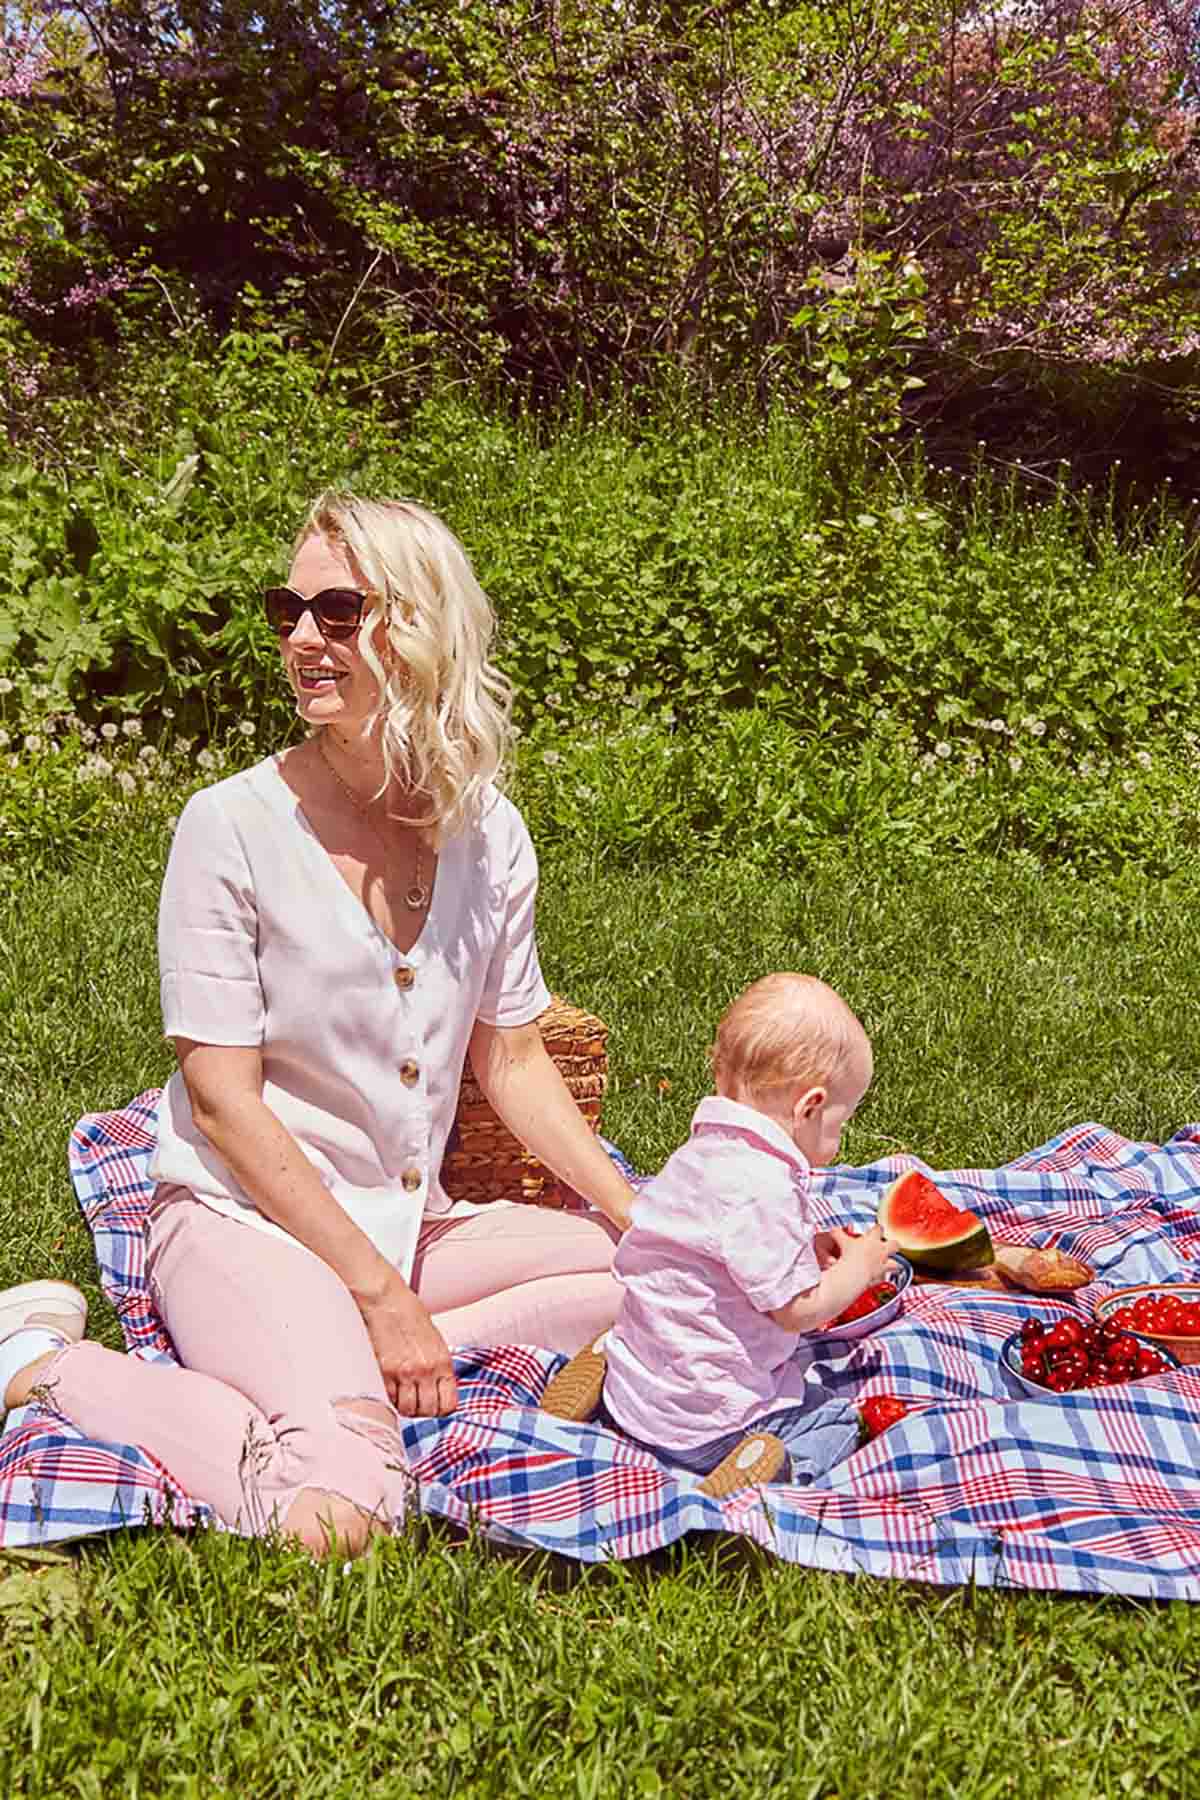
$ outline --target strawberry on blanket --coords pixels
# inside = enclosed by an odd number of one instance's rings
[[[859,1407],[860,1430],[862,1443],[870,1442],[906,1416],[911,1409],[911,1403],[892,1395],[878,1394],[867,1397]]]

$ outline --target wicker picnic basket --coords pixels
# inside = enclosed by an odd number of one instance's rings
[[[484,1203],[505,1198],[559,1209],[566,1203],[568,1190],[520,1144],[494,1112],[468,1067],[463,1073],[452,1140],[441,1168],[441,1183],[450,1198]],[[607,1082],[607,1024],[555,995],[549,1008],[536,1020],[549,1053],[565,1079],[566,1085],[593,1131],[599,1130],[602,1100]]]

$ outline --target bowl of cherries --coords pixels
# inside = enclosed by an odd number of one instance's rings
[[[1168,1351],[1184,1365],[1200,1363],[1200,1283],[1172,1283],[1160,1285],[1144,1284],[1113,1291],[1097,1304],[1096,1312],[1099,1322],[1130,1331],[1152,1342],[1156,1348]]]
[[[1119,1385],[1179,1367],[1178,1359],[1169,1351],[1115,1324],[1067,1316],[1050,1323],[1029,1315],[1001,1347],[1001,1363],[1015,1385],[1039,1397]]]

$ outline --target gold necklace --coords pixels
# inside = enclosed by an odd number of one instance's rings
[[[334,765],[325,746],[325,739],[323,731],[318,738],[318,750],[327,768],[339,786],[368,826],[380,844],[388,861],[391,857],[391,849],[369,813],[369,802],[364,802],[342,777]],[[423,848],[419,832],[414,829],[416,866],[412,883],[403,894],[404,906],[413,911],[422,911],[429,905],[430,892],[423,879]]]

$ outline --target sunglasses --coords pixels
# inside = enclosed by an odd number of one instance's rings
[[[272,629],[280,636],[290,636],[306,612],[311,614],[322,636],[329,640],[350,640],[360,627],[367,594],[351,588],[330,587],[307,599],[288,587],[280,586],[266,589],[264,595],[266,617]]]

